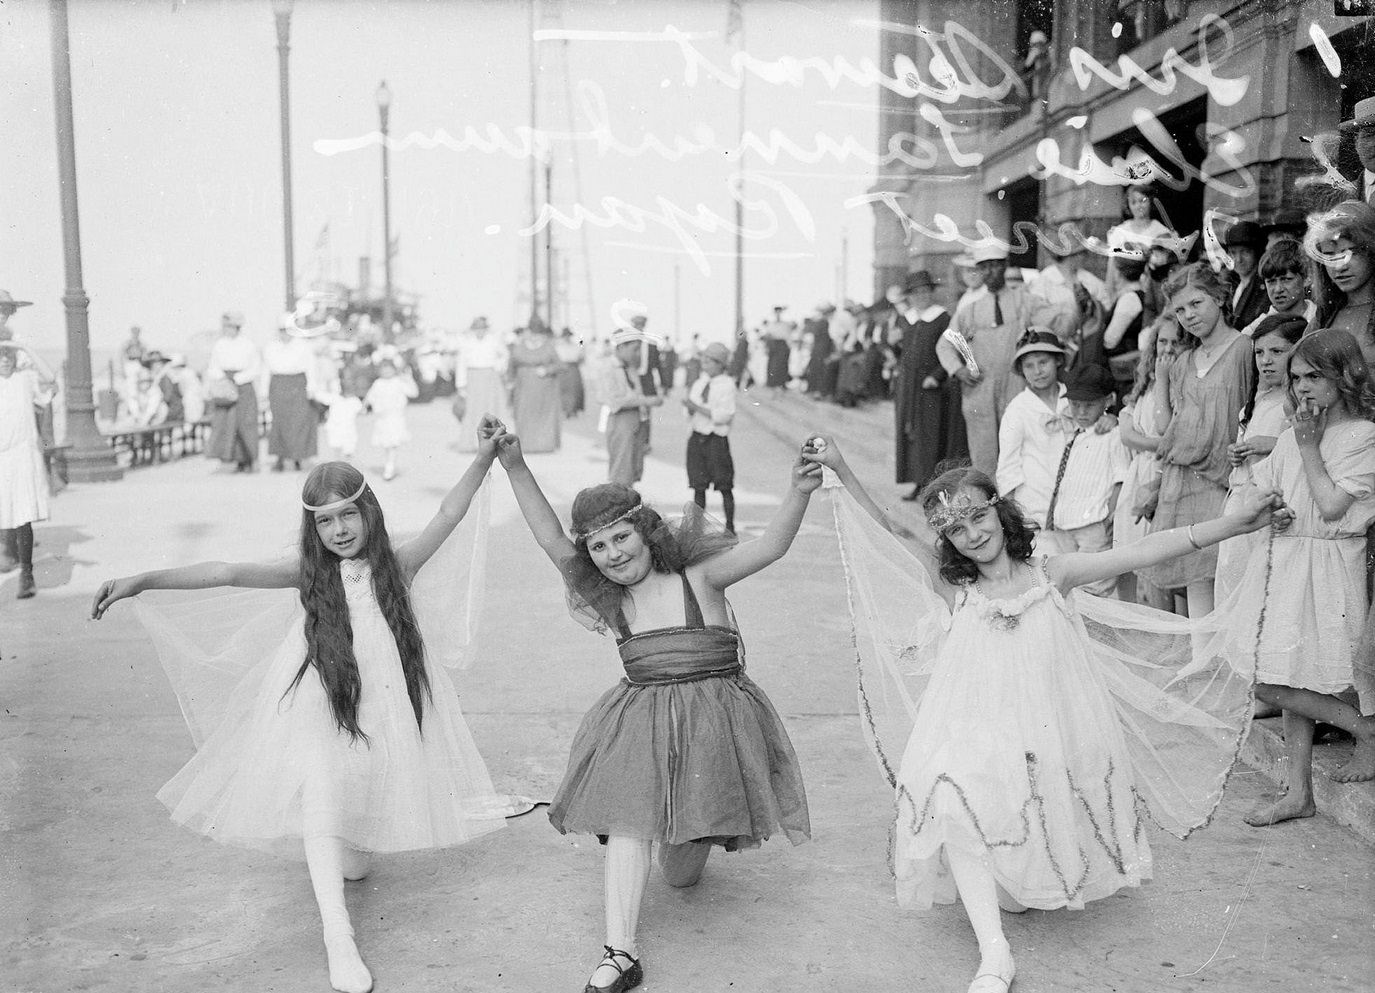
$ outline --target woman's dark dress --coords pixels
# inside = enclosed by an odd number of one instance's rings
[[[682,573],[686,626],[631,633],[621,610],[607,620],[615,629],[626,678],[602,696],[585,716],[573,742],[567,771],[548,812],[550,821],[559,831],[657,840],[669,844],[706,840],[730,850],[756,847],[781,828],[795,845],[810,837],[809,814],[800,770],[784,725],[766,695],[745,675],[743,645],[734,629],[704,623],[698,600]]]
[[[968,455],[965,426],[961,408],[958,380],[951,379],[937,358],[936,345],[951,319],[949,312],[943,311],[932,320],[910,323],[904,315],[898,318],[903,333],[899,344],[899,371],[895,401],[895,482],[922,485],[934,476],[937,464],[943,460]],[[934,377],[942,384],[935,390],[922,390],[922,384],[929,375]]]

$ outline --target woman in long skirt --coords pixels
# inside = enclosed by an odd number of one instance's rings
[[[544,328],[536,326],[526,330],[517,344],[511,351],[510,366],[514,381],[513,394],[514,420],[526,451],[534,453],[557,451],[560,446],[561,397],[558,377],[561,364],[550,334]]]

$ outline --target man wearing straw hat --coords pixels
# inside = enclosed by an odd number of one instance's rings
[[[1356,151],[1364,169],[1363,178],[1363,199],[1367,203],[1375,207],[1375,97],[1369,97],[1356,102],[1352,119],[1341,123],[1339,129],[1343,135],[1354,136]]]
[[[971,461],[975,468],[993,477],[998,463],[998,432],[1001,416],[1016,389],[1010,385],[1011,363],[1016,341],[1026,327],[1027,299],[1023,287],[1009,287],[1005,282],[1008,254],[1006,246],[984,242],[973,249],[970,256],[984,275],[984,293],[969,296],[958,306],[953,320],[937,345],[937,355],[949,375],[960,380],[962,388],[962,405]]]
[[[662,397],[657,394],[645,395],[639,373],[645,336],[641,330],[630,324],[617,329],[612,335],[613,356],[603,372],[602,394],[606,421],[606,439],[609,458],[608,480],[632,487],[642,476],[647,440],[641,425],[649,419],[649,410],[662,404]]]

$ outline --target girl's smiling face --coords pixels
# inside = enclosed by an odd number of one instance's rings
[[[342,558],[348,559],[360,555],[366,547],[368,536],[367,524],[357,504],[351,502],[333,510],[316,512],[315,525],[318,536],[327,549]],[[333,495],[331,502],[343,499],[343,495]]]
[[[1325,410],[1343,404],[1342,399],[1335,383],[1323,375],[1302,358],[1296,357],[1289,361],[1289,375],[1294,396],[1301,403],[1307,402],[1312,405]]]
[[[587,537],[587,548],[593,562],[606,577],[619,584],[627,586],[635,585],[648,575],[652,567],[651,550],[635,526],[629,521],[622,521],[593,533]]]
[[[943,529],[940,533],[959,553],[977,564],[987,564],[995,560],[1004,547],[1004,536],[1001,521],[998,516],[996,506],[989,502],[987,495],[980,490],[963,486],[958,492],[956,501],[963,496],[976,505],[981,505],[962,520]]]
[[[1285,360],[1292,347],[1281,335],[1272,333],[1263,336],[1255,342],[1254,353],[1260,388],[1266,390],[1284,386],[1286,379]]]

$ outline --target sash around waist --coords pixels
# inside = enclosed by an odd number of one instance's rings
[[[670,684],[722,677],[729,678],[739,674],[744,670],[739,658],[738,639],[734,632],[721,628],[685,628],[648,632],[633,636],[620,646],[626,681],[634,685]]]

